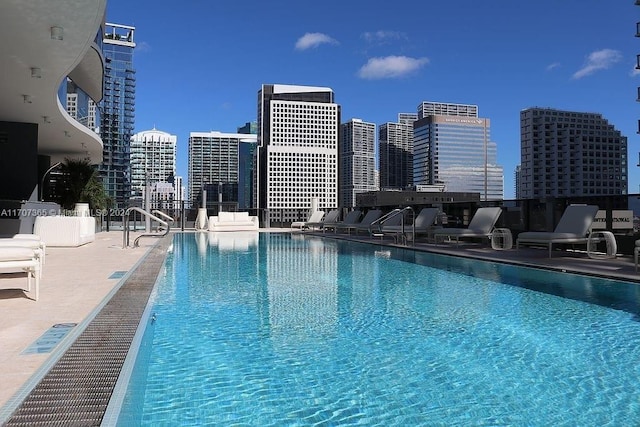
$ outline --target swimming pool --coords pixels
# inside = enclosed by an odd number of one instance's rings
[[[117,424],[124,425],[491,425],[626,425],[640,423],[640,324],[638,320],[640,293],[636,284],[517,267],[401,249],[297,235],[265,233],[232,236],[231,234],[177,234],[152,300],[151,312]]]

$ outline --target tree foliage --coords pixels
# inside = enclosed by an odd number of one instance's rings
[[[105,209],[110,206],[111,200],[107,194],[95,168],[88,159],[71,159],[67,158],[60,167],[61,177],[57,184],[57,189],[58,201],[64,209],[73,209],[76,203],[88,203],[91,210],[101,209]]]

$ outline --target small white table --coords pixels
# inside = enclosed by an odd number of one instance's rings
[[[587,245],[587,254],[589,258],[596,259],[600,259],[615,258],[617,251],[617,245],[614,234],[608,231],[594,231],[589,234]],[[596,252],[598,243],[604,241],[606,246],[606,250],[604,253]]]
[[[497,250],[507,250],[513,248],[513,240],[511,231],[507,228],[497,228],[492,231],[491,237],[491,243],[492,249]]]

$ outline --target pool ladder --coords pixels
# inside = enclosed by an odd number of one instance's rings
[[[159,210],[155,210],[150,213],[138,207],[131,207],[127,208],[123,216],[123,249],[129,247],[129,236],[130,232],[129,221],[130,214],[132,211],[137,212],[150,219],[159,223],[158,231],[163,231],[163,234],[153,233],[141,233],[134,241],[134,247],[139,247],[139,239],[143,237],[164,237],[170,232],[170,223],[174,222],[173,218]],[[160,218],[162,216],[164,220]]]
[[[384,215],[370,224],[369,229],[370,235],[373,237],[379,237],[383,239],[385,235],[391,235],[394,239],[394,243],[398,244],[399,243],[405,246],[408,245],[409,238],[407,235],[411,236],[411,240],[414,241],[415,237],[415,210],[409,206],[401,209],[396,209]],[[401,216],[400,231],[396,231],[386,232],[383,230],[384,222],[399,215]],[[412,218],[412,222],[409,229],[405,227],[405,212],[411,212]]]

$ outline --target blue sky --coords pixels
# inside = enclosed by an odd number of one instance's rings
[[[640,103],[636,101],[640,79],[634,69],[640,49],[640,40],[634,37],[640,9],[632,0],[461,0],[446,2],[375,2],[358,0],[290,1],[185,0],[181,2],[109,0],[107,7],[107,22],[136,26],[134,63],[137,70],[136,132],[156,128],[178,136],[178,174],[187,179],[188,133],[212,131],[233,132],[246,122],[256,120],[257,92],[263,84],[294,84],[332,87],[342,108],[342,123],[354,117],[378,124],[396,121],[399,112],[414,112],[422,101],[477,104],[480,116],[491,120],[491,136],[498,148],[498,161],[505,170],[505,198],[514,197],[513,172],[520,159],[519,111],[532,106],[600,113],[629,139],[629,193],[639,193],[640,171],[638,167]]]

